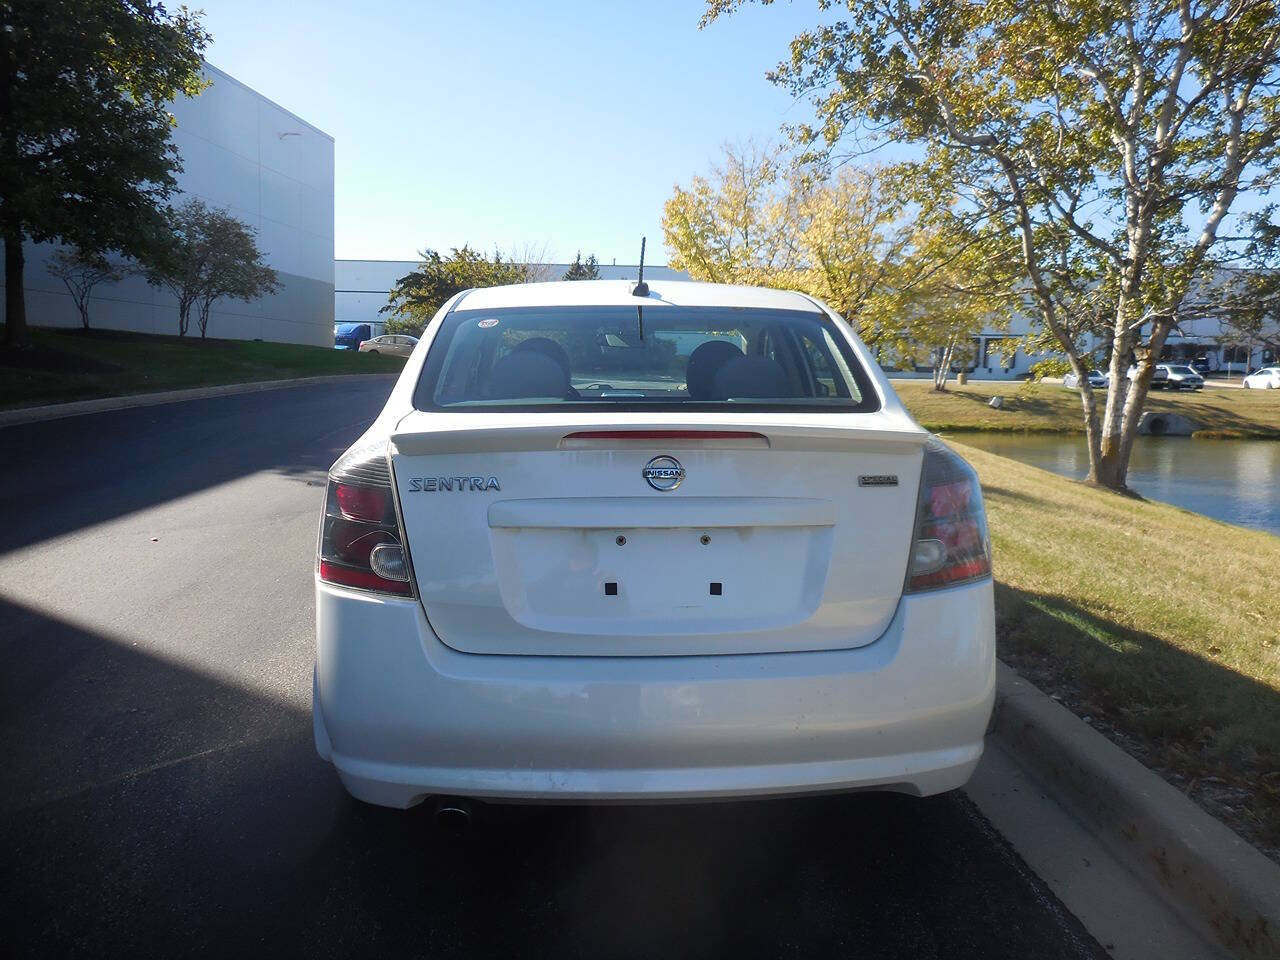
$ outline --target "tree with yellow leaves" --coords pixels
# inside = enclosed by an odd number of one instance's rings
[[[1013,287],[1007,272],[998,272],[1006,258],[992,255],[999,245],[949,209],[909,209],[903,198],[911,196],[895,169],[844,167],[835,172],[789,160],[779,148],[726,147],[724,161],[708,177],[694,176],[687,187],[677,186],[664,208],[663,227],[672,265],[699,280],[795,289],[821,299],[853,325],[861,337],[882,359],[912,363],[930,359],[941,373],[934,386],[944,390],[954,352],[982,327],[1004,326]]]

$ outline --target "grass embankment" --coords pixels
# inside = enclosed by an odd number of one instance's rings
[[[920,424],[931,431],[1015,431],[1083,434],[1085,428],[1079,394],[1060,385],[984,381],[960,386],[952,382],[944,393],[933,391],[931,381],[895,381],[893,385],[900,398]],[[1280,392],[1209,387],[1197,392],[1152,391],[1148,396],[1147,409],[1157,412],[1180,414],[1196,422],[1208,434],[1219,437],[1280,439]],[[992,409],[987,403],[996,394],[1004,398],[1003,409]]]
[[[397,372],[403,366],[403,359],[293,344],[148,335],[113,331],[32,329],[32,350],[0,350],[0,409],[185,388],[337,374]]]
[[[1114,495],[959,443],[956,448],[977,468],[983,483],[991,527],[997,583],[998,645],[1002,657],[1270,854],[1280,860],[1280,592],[1276,588],[1280,559],[1280,537],[1231,527],[1176,507]]]

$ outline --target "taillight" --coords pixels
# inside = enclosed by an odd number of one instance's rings
[[[330,471],[318,551],[318,572],[321,580],[349,587],[407,596],[412,594],[408,560],[401,539],[401,532],[385,454],[385,442],[369,446],[356,446],[346,453]]]
[[[919,591],[976,580],[991,575],[990,544],[979,482],[975,472],[965,461],[938,440],[932,438],[925,447],[917,511],[907,578],[907,591]]]

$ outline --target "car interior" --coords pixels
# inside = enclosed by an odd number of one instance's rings
[[[434,401],[442,405],[508,403],[513,401],[566,402],[666,401],[705,403],[755,401],[860,405],[865,391],[855,371],[858,365],[821,321],[811,315],[770,313],[698,316],[696,311],[680,316],[664,315],[649,327],[628,308],[621,324],[607,318],[567,314],[508,317],[489,316],[453,318],[452,329],[442,330],[433,347],[425,378],[435,380]]]

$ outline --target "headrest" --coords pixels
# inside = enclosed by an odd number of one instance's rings
[[[713,392],[716,399],[739,398],[787,398],[794,395],[787,376],[781,365],[773,359],[759,356],[740,356],[731,359],[718,369],[714,379]]]
[[[531,350],[514,350],[495,363],[490,371],[487,395],[489,399],[505,399],[547,397],[564,398],[569,390],[569,379],[565,370],[554,360],[542,353]]]
[[[553,359],[563,370],[567,379],[571,376],[571,362],[567,351],[563,345],[547,337],[534,337],[522,341],[514,348],[513,352],[528,351],[539,353]]]
[[[709,400],[717,398],[713,391],[716,374],[726,363],[735,358],[743,359],[743,353],[737,345],[723,340],[709,340],[696,347],[690,355],[686,368],[686,381],[688,392],[691,398],[701,400]]]

